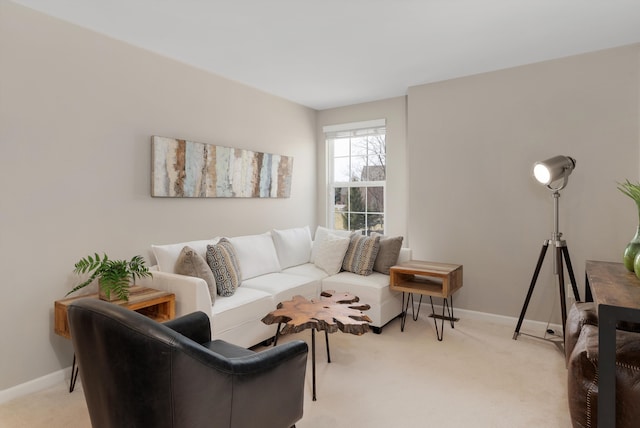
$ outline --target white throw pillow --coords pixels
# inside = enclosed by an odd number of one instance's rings
[[[350,237],[353,232],[349,230],[345,230],[329,229],[321,226],[317,226],[314,239],[313,241],[310,259],[310,262],[314,263],[315,261],[318,250],[318,245],[330,235],[335,236],[346,237]]]
[[[242,281],[247,280],[264,274],[278,272],[281,270],[273,240],[270,233],[269,232],[259,235],[251,235],[228,238],[235,250],[242,275]]]
[[[196,251],[196,253],[206,260],[207,245],[212,245],[218,243],[219,237],[210,239],[185,242],[173,244],[159,245],[152,245],[152,251],[160,272],[175,273],[175,266],[178,259],[183,248],[186,246],[190,247]]]
[[[344,257],[349,245],[350,241],[349,237],[342,237],[331,234],[317,244],[314,264],[318,267],[322,269],[330,275],[337,274],[341,269]]]
[[[281,230],[273,229],[271,232],[280,265],[282,269],[300,265],[309,262],[310,258],[312,244],[309,226]]]

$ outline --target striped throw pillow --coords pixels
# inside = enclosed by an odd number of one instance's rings
[[[349,246],[345,255],[342,266],[343,270],[355,273],[360,275],[367,276],[371,274],[379,249],[380,236],[376,236],[372,237],[363,235],[353,234],[350,240]]]
[[[233,295],[241,283],[241,273],[236,253],[234,248],[230,241],[225,238],[221,238],[217,244],[207,246],[206,259],[215,279],[218,294],[225,297]]]

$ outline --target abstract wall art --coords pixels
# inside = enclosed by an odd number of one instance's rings
[[[152,183],[151,196],[156,197],[189,198],[288,198],[290,194],[293,163],[292,157],[188,141],[180,139],[152,136]]]

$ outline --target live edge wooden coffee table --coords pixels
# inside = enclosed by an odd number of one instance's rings
[[[453,317],[453,293],[462,287],[463,271],[462,265],[413,260],[390,267],[390,290],[403,291],[403,309],[401,325],[401,332],[404,328],[410,299],[412,308],[413,320],[417,321],[423,295],[429,296],[432,310],[430,317],[433,317],[438,341],[442,341],[444,332],[444,321],[449,320],[453,329],[454,323],[460,319]],[[443,297],[442,315],[435,314],[432,297]],[[415,309],[413,296],[414,292],[420,294],[420,299],[417,312]],[[441,327],[438,331],[437,319],[441,319]],[[405,293],[410,293],[407,297],[405,302]],[[445,307],[448,313],[445,317]]]
[[[267,325],[278,323],[273,346],[277,345],[278,335],[300,332],[307,329],[311,329],[312,347],[312,369],[313,401],[316,401],[315,339],[315,330],[324,330],[327,352],[328,363],[331,363],[328,334],[338,331],[359,335],[366,333],[369,329],[369,324],[372,320],[360,311],[371,309],[368,304],[359,304],[359,297],[346,293],[337,293],[333,291],[326,291],[321,293],[321,300],[308,300],[300,295],[294,296],[291,300],[279,303],[276,310],[269,313],[261,320]],[[281,330],[282,323],[284,326]]]

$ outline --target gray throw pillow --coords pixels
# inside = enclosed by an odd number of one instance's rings
[[[400,252],[402,246],[403,238],[402,236],[393,237],[389,237],[374,233],[372,236],[376,235],[380,237],[379,249],[373,268],[374,271],[386,274],[390,274],[390,267],[394,266],[397,262]]]
[[[238,287],[241,283],[241,272],[236,252],[231,242],[225,238],[221,238],[217,244],[213,245],[208,245],[206,254],[207,262],[214,276],[218,294],[225,297],[233,295]]]
[[[174,272],[178,274],[202,278],[207,284],[212,303],[214,303],[217,292],[215,279],[211,270],[205,259],[201,256],[192,248],[186,245],[181,251],[175,264]]]

